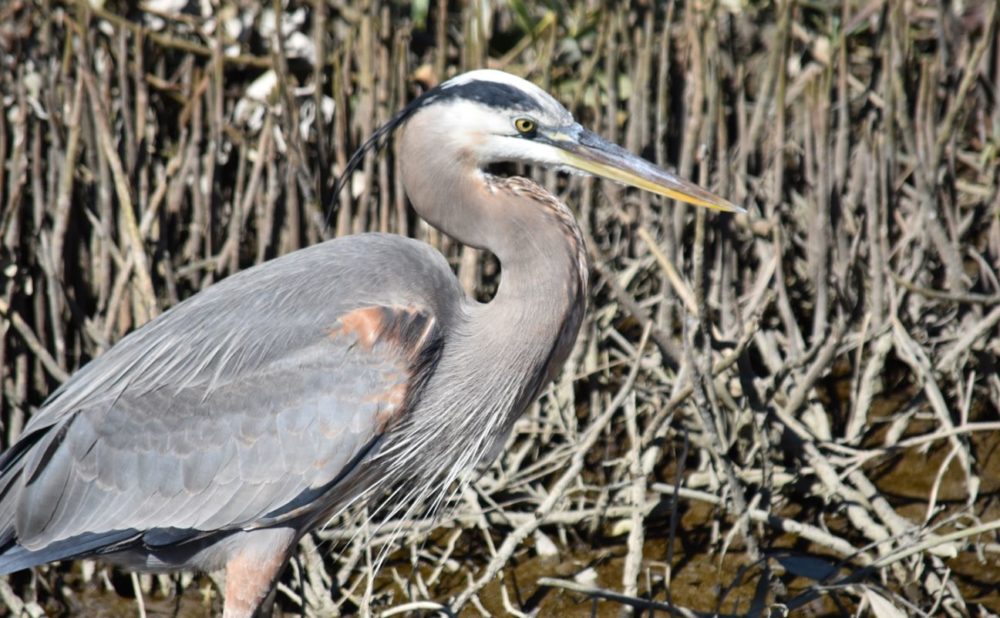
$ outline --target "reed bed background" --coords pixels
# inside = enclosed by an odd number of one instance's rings
[[[487,299],[499,275],[495,259],[454,245],[408,211],[392,150],[369,158],[334,203],[330,184],[359,143],[420,91],[464,69],[494,66],[524,76],[552,92],[587,126],[747,207],[747,216],[715,216],[592,179],[522,170],[568,201],[580,218],[593,264],[591,308],[575,350],[561,376],[517,427],[503,456],[439,516],[369,525],[364,512],[351,512],[304,541],[277,594],[276,612],[309,616],[356,614],[572,615],[841,614],[985,616],[1000,614],[1000,375],[1000,49],[996,2],[862,1],[531,3],[516,1],[196,2],[187,5],[11,0],[0,5],[0,330],[2,442],[8,446],[47,395],[81,365],[181,299],[243,268],[333,236],[375,230],[416,236],[446,252],[466,288]],[[11,615],[210,615],[219,609],[218,576],[135,576],[88,562],[46,567],[0,580],[0,598]]]

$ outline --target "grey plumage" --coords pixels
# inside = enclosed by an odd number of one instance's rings
[[[297,252],[293,260],[279,259],[237,274],[170,310],[159,319],[133,333],[72,377],[28,424],[23,435],[35,445],[27,451],[9,450],[0,461],[0,495],[23,483],[19,501],[0,500],[0,538],[9,543],[16,533],[20,547],[34,551],[83,534],[108,534],[120,544],[123,530],[143,531],[164,528],[189,529],[192,535],[246,526],[337,476],[348,462],[376,437],[368,420],[377,404],[364,401],[375,385],[392,386],[386,375],[395,362],[390,353],[362,353],[329,337],[340,315],[362,306],[402,303],[431,306],[442,321],[452,319],[441,298],[456,304],[462,296],[444,259],[426,245],[395,236],[372,234],[334,240]],[[415,279],[427,284],[402,299],[396,291]],[[76,555],[70,544],[64,555],[40,554],[40,562]],[[372,267],[390,256],[400,264],[395,270]],[[135,542],[149,541],[153,534],[136,534]],[[323,446],[324,439],[338,446],[333,453]],[[315,465],[323,452],[330,456],[322,465]],[[237,322],[231,320],[235,311],[244,317]]]
[[[72,376],[29,421],[20,440],[0,457],[0,574],[54,560],[96,555],[136,568],[227,568],[225,616],[249,616],[261,610],[297,539],[352,501],[368,500],[378,509],[391,494],[401,510],[425,500],[437,506],[455,480],[496,455],[513,424],[564,362],[580,327],[587,295],[587,256],[578,226],[567,206],[527,179],[490,177],[482,168],[495,161],[519,161],[594,173],[703,206],[735,211],[736,207],[586,132],[555,99],[528,82],[497,71],[477,71],[457,77],[417,99],[371,138],[349,164],[347,173],[388,134],[399,133],[402,182],[417,213],[458,241],[494,252],[504,269],[496,296],[485,305],[465,296],[442,255],[422,243],[392,235],[364,234],[322,243],[241,272],[188,299],[130,335]]]

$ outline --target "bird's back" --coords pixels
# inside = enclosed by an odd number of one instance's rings
[[[330,241],[241,272],[192,297],[130,335],[75,374],[31,419],[18,442],[0,457],[0,573],[54,560],[102,552],[125,552],[132,566],[171,567],[170,560],[189,561],[191,556],[172,557],[161,548],[210,537],[277,521],[338,499],[334,486],[386,430],[387,417],[414,388],[412,371],[440,346],[441,325],[453,320],[464,298],[443,257],[425,244],[391,235],[367,234]]]

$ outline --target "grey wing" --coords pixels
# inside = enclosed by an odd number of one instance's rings
[[[25,438],[0,459],[0,546],[13,542],[33,552],[57,545],[62,556],[42,556],[47,560],[95,551],[103,539],[114,541],[165,530],[214,531],[250,527],[299,505],[298,499],[328,486],[404,414],[442,344],[437,309],[412,297],[402,304],[331,305],[330,298],[281,298],[281,291],[300,287],[286,278],[301,269],[271,268],[242,281],[273,292],[268,298],[237,290],[240,281],[215,286],[178,311],[168,313],[104,361],[82,375],[99,383],[68,389],[27,426]],[[348,273],[332,279],[354,282],[358,278]],[[284,283],[267,281],[271,276],[286,277]]]

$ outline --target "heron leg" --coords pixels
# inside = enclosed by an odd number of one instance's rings
[[[229,557],[226,564],[226,581],[223,618],[253,618],[261,615],[273,599],[271,595],[276,582],[286,563],[290,552],[298,538],[297,532],[289,528],[255,530],[243,533],[244,536]]]

